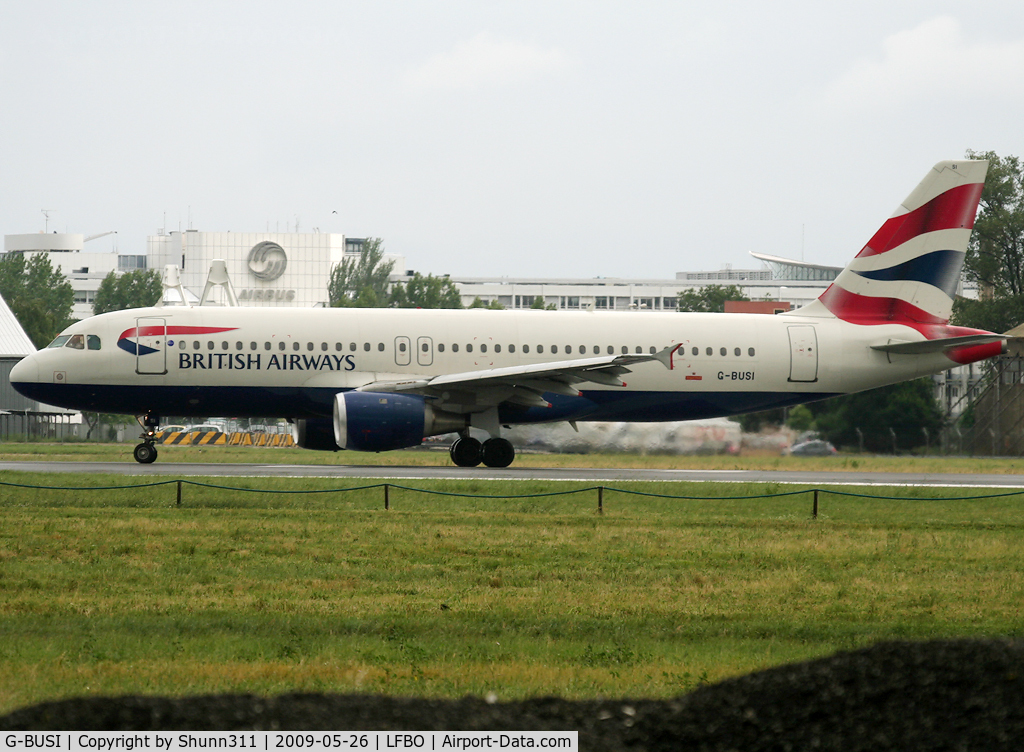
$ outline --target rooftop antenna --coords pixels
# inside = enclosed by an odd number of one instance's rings
[[[802,223],[801,242],[801,252],[800,259],[802,263],[804,260],[805,236],[806,225]]]
[[[44,225],[45,229],[44,231],[48,234],[48,224],[51,212],[56,211],[51,209],[40,209],[44,215],[45,219]]]

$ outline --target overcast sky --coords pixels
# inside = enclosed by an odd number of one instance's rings
[[[747,253],[756,251],[844,266],[936,161],[962,157],[968,148],[1024,156],[1024,4],[1020,0],[800,2],[347,2],[5,2],[0,7],[0,233],[42,231],[47,208],[52,230],[90,234],[116,229],[119,253],[144,253],[146,237],[161,228],[223,231],[314,230],[384,238],[386,250],[406,256],[409,268],[441,275],[671,278],[676,271],[759,266]],[[89,250],[114,249],[110,238],[90,242]]]

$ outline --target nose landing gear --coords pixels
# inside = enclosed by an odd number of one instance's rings
[[[139,437],[144,441],[134,448],[133,453],[134,459],[141,464],[149,464],[154,462],[157,458],[158,454],[155,444],[155,434],[159,424],[159,416],[153,413],[148,413],[144,416],[135,416],[143,430]]]

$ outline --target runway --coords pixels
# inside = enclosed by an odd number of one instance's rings
[[[420,480],[461,479],[528,480],[562,481],[606,485],[627,481],[745,483],[768,483],[816,486],[902,486],[1024,489],[1024,475],[866,472],[656,469],[545,468],[507,468],[503,469],[442,467],[196,463],[159,463],[144,466],[134,462],[84,462],[21,461],[17,462],[0,462],[0,470],[52,474],[73,473],[108,474],[147,478],[204,477],[220,478],[243,477],[310,477],[348,479],[375,479],[383,481],[410,482]]]

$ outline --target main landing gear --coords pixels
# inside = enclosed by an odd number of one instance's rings
[[[144,416],[135,416],[143,430],[139,437],[144,441],[134,448],[133,453],[134,459],[138,462],[144,464],[149,464],[154,462],[157,458],[158,454],[155,444],[155,434],[159,424],[159,416],[152,413],[148,413]]]
[[[450,447],[450,456],[454,464],[460,467],[474,467],[482,463],[488,467],[499,468],[508,467],[513,461],[515,457],[515,450],[512,444],[508,440],[500,438],[490,438],[482,443],[476,439],[469,436],[464,436],[456,440]]]

